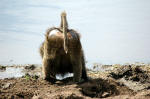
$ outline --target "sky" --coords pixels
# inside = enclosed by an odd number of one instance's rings
[[[88,63],[116,64],[130,63],[139,62],[150,63],[150,45],[149,47],[150,39],[150,0],[1,0],[0,5],[0,64],[41,64],[41,58],[39,52],[39,48],[41,43],[43,42],[46,29],[53,26],[59,26],[60,22],[60,15],[62,11],[66,11],[69,27],[78,31],[81,35],[81,40],[86,59]]]

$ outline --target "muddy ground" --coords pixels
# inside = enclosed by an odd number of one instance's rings
[[[102,71],[96,71],[88,70],[89,81],[84,82],[80,83],[76,83],[72,82],[72,77],[66,78],[62,80],[58,80],[57,82],[53,84],[50,82],[43,80],[42,79],[39,75],[31,75],[28,73],[22,77],[16,78],[9,78],[1,79],[0,82],[0,99],[89,99],[93,98],[97,99],[101,98],[106,99],[150,99],[150,67],[149,65],[139,66],[131,65],[127,65],[129,66],[111,66],[112,70],[108,71],[100,72]],[[32,66],[28,67],[23,68],[29,72],[35,71],[36,67]]]

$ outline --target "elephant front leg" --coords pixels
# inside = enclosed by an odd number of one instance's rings
[[[55,76],[55,74],[52,69],[53,63],[52,65],[53,61],[54,60],[45,58],[43,60],[43,78],[48,81],[53,82],[55,82],[56,81]]]

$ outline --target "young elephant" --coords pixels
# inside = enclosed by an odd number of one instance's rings
[[[66,73],[73,73],[74,75],[73,79],[74,79],[75,82],[80,82],[82,77],[85,80],[87,80],[87,75],[86,71],[84,55],[80,39],[79,33],[72,29],[68,29],[68,26],[66,18],[66,14],[64,11],[61,15],[61,23],[59,28],[53,27],[47,30],[45,37],[45,41],[42,44],[40,48],[40,52],[42,59],[43,63],[42,70],[43,68],[44,79],[47,80],[51,81],[56,78],[56,74],[60,74],[63,75]]]

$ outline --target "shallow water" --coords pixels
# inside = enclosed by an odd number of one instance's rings
[[[20,67],[22,66],[18,67],[6,67],[6,70],[0,70],[0,79],[10,78],[14,78],[21,77],[25,75],[27,73],[31,75],[36,75],[41,76],[41,68],[40,67],[36,67],[36,69],[34,70],[25,70],[24,67]],[[72,77],[74,75],[72,73],[68,73],[63,76],[59,75],[56,75],[56,78],[60,80],[61,80],[68,77]]]
[[[33,70],[28,70],[23,68],[26,66],[19,66],[15,67],[14,65],[14,67],[10,66],[12,67],[7,66],[6,69],[7,70],[0,70],[0,79],[8,78],[12,78],[15,77],[15,78],[24,76],[27,72],[28,74],[32,75],[36,75],[41,76],[41,74],[42,74],[40,65],[37,65],[35,69]],[[98,71],[104,72],[110,70],[114,69],[111,67],[113,66],[107,66],[109,67],[103,66],[97,66],[97,67],[93,69],[91,68],[90,70],[97,72]],[[60,80],[61,80],[68,77],[72,77],[73,75],[73,73],[68,73],[63,76],[59,75],[56,75],[56,78]]]
[[[11,67],[7,67],[6,70],[2,70],[4,71],[0,70],[0,79],[9,78],[17,77],[21,77],[26,74],[21,71],[23,71],[23,67],[17,68]]]

